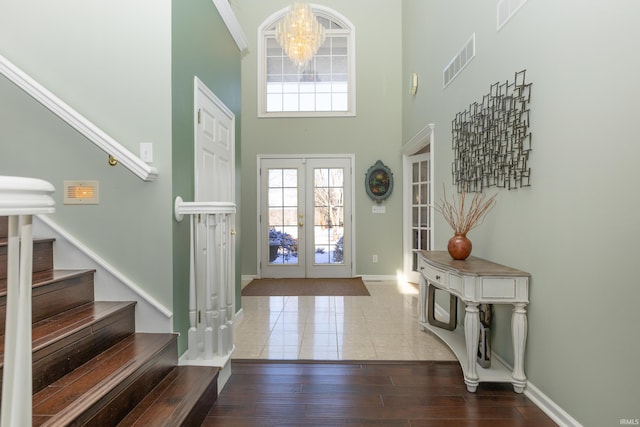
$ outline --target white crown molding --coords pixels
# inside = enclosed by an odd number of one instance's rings
[[[0,73],[60,118],[87,138],[98,147],[108,154],[112,156],[121,164],[144,181],[152,181],[156,179],[158,173],[156,168],[149,165],[143,161],[62,100],[32,78],[3,56],[0,54]]]
[[[230,5],[228,0],[212,0],[214,4],[230,32],[240,51],[243,52],[247,49],[248,43],[244,32],[233,10]]]

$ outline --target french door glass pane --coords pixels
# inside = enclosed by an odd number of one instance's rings
[[[298,169],[273,168],[268,170],[268,222],[269,264],[298,264]]]
[[[412,211],[412,216],[411,220],[412,230],[412,249],[417,250],[430,250],[430,210],[431,206],[430,179],[429,160],[424,161],[417,161],[412,164]],[[413,258],[413,269],[416,270],[418,257],[414,251]]]
[[[344,170],[340,168],[314,168],[314,213],[313,224],[314,230],[313,234],[314,240],[314,264],[344,264]]]

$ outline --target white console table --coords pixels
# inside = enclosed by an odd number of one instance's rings
[[[453,260],[447,251],[421,251],[418,266],[421,274],[420,285],[419,322],[422,330],[428,329],[443,340],[452,350],[461,364],[468,391],[475,392],[480,382],[511,382],[515,392],[522,393],[527,382],[524,370],[524,358],[527,330],[527,322],[526,307],[528,303],[528,290],[530,274],[522,271],[471,256],[463,261]],[[486,369],[480,366],[476,360],[479,337],[479,304],[513,304],[511,327],[514,355],[514,370],[510,371],[501,363],[493,357],[490,368]],[[427,289],[428,283],[461,299],[465,303],[464,331],[456,330],[451,331],[434,326],[427,322]]]

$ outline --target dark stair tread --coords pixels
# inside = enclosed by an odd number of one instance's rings
[[[208,411],[217,397],[217,381],[219,368],[205,366],[177,366],[163,379],[161,383],[138,404],[117,426],[122,427],[147,426],[165,426],[170,427],[188,425],[200,425],[206,416]]]
[[[127,337],[68,374],[33,395],[33,413],[34,425],[59,425],[74,424],[80,418],[91,417],[105,409],[106,405],[142,376],[150,369],[155,370],[162,369],[164,364],[176,365],[177,360],[165,361],[159,359],[168,351],[176,360],[175,348],[176,336],[172,334],[137,333]],[[155,366],[158,361],[161,366]]]
[[[84,330],[90,329],[94,330],[100,327],[102,323],[108,322],[113,314],[131,307],[136,302],[105,302],[101,301],[85,304],[35,323],[32,329],[33,353],[53,347],[53,343],[60,341],[75,334],[83,334]],[[0,366],[3,366],[4,354],[4,336],[0,336]],[[87,335],[91,332],[87,330]],[[36,355],[33,360],[36,361]]]
[[[37,288],[41,288],[54,283],[91,273],[95,273],[95,270],[45,270],[47,271],[35,272],[32,275],[32,281],[33,295],[37,294]],[[7,278],[0,278],[0,303],[5,303],[2,298],[6,296]]]
[[[33,248],[32,271],[34,272],[52,270],[53,268],[53,245],[56,239],[52,238],[37,238],[33,237]],[[0,278],[6,278],[7,273],[8,245],[8,238],[0,238]]]

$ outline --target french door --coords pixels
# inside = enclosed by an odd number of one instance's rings
[[[433,232],[432,230],[434,206],[432,198],[432,170],[431,157],[429,152],[408,157],[409,175],[408,190],[410,195],[409,210],[410,221],[408,225],[410,248],[410,268],[406,269],[407,273],[407,280],[418,284],[419,278],[418,263],[419,251],[432,249]]]
[[[352,198],[352,157],[289,157],[285,158],[260,158],[260,187],[259,196],[260,216],[260,267],[262,277],[353,277]]]

